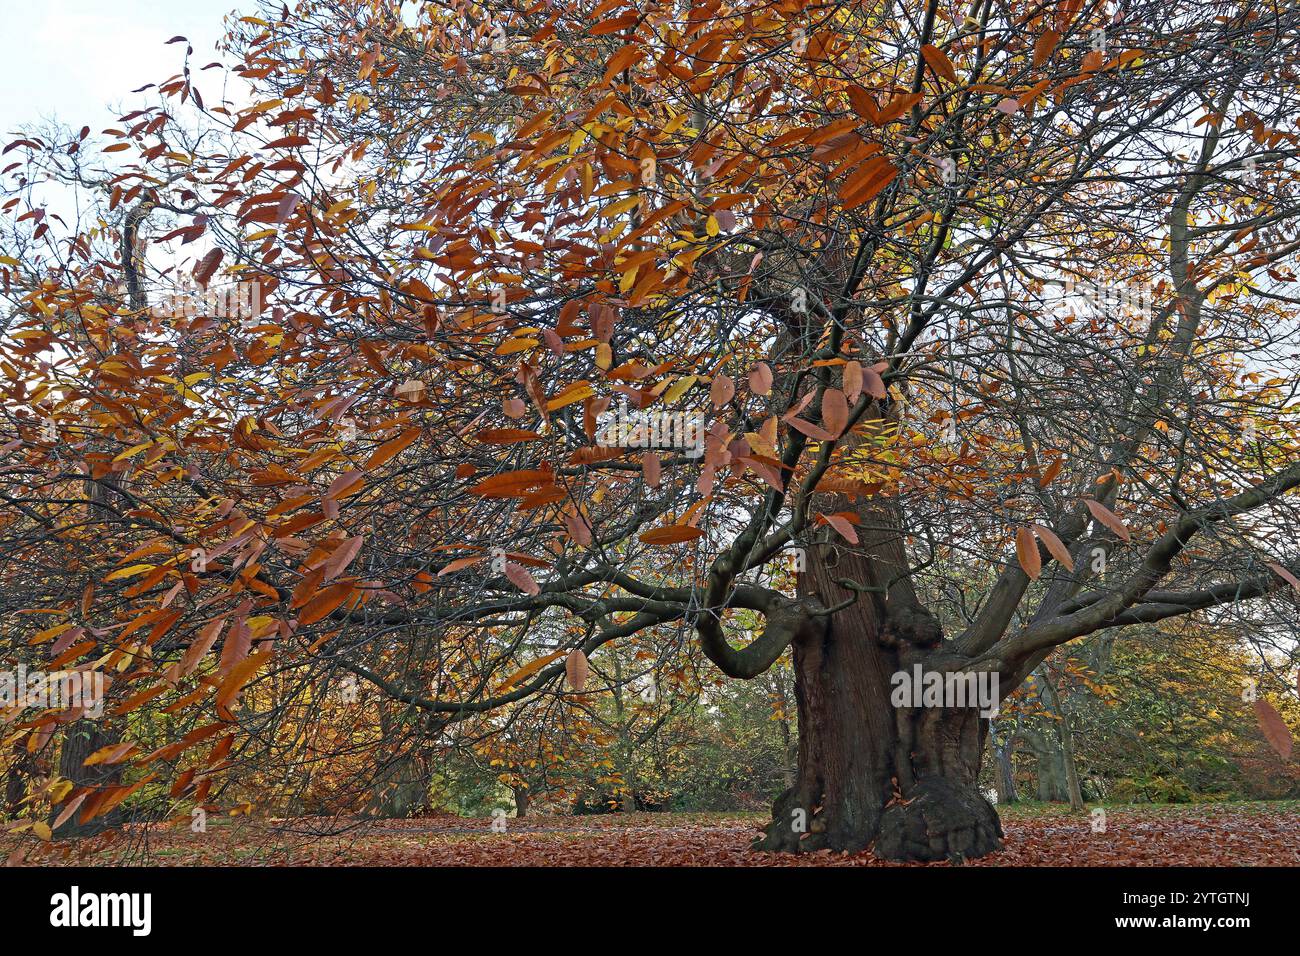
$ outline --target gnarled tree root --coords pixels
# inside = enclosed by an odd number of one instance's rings
[[[773,818],[762,836],[752,844],[752,849],[771,852],[805,853],[828,849],[841,852],[858,852],[869,847],[879,858],[900,861],[964,861],[1002,849],[1003,832],[996,812],[975,788],[934,776],[913,786],[909,800],[897,799],[884,808],[882,814],[858,813],[858,820],[846,811],[820,807],[804,788],[794,787],[784,792],[773,805]],[[801,818],[797,813],[812,805],[816,811]]]
[[[931,777],[919,781],[911,790],[910,799],[893,801],[884,811],[874,849],[875,854],[883,859],[915,861],[949,860],[959,862],[1001,849],[1003,832],[995,810],[974,787],[962,785],[943,777]]]

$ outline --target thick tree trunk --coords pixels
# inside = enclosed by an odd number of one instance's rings
[[[866,587],[890,588],[888,601],[866,593],[823,625],[808,627],[793,641],[798,716],[799,756],[797,781],[775,801],[772,821],[755,848],[793,852],[821,850],[858,851],[871,847],[880,857],[902,860],[960,860],[1000,849],[1002,832],[996,813],[976,786],[987,723],[975,707],[893,707],[890,676],[919,662],[926,669],[952,669],[956,663],[944,655],[937,623],[916,601],[910,590],[892,587],[889,565],[845,552],[838,559],[823,546],[809,552],[800,590],[830,607],[854,594],[837,582],[847,577]]]

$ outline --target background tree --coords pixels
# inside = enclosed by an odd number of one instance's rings
[[[228,48],[252,105],[205,102],[190,68],[157,87],[162,101],[111,134],[119,171],[86,169],[62,143],[22,140],[9,203],[17,239],[2,276],[14,315],[4,340],[9,445],[23,460],[4,472],[9,576],[37,568],[42,583],[25,603],[85,639],[53,654],[120,670],[121,714],[167,706],[193,715],[194,728],[172,745],[130,757],[140,773],[175,772],[172,797],[200,800],[279,712],[238,707],[240,695],[282,675],[302,690],[346,672],[415,714],[425,735],[529,698],[580,695],[572,674],[637,635],[700,652],[729,678],[754,680],[791,649],[797,702],[799,766],[760,845],[772,850],[863,849],[896,859],[960,858],[997,849],[1001,825],[976,785],[988,724],[973,707],[893,707],[889,677],[902,670],[997,676],[1006,696],[1062,645],[1100,631],[1259,604],[1280,628],[1294,628],[1297,458],[1293,295],[1297,11],[1236,2],[993,4],[736,3],[399,5],[337,1],[273,7],[234,23]],[[153,267],[165,281],[195,242],[193,275],[256,282],[267,309],[243,323],[208,306],[189,316],[115,292],[114,245],[147,209]],[[698,458],[689,442],[598,441],[601,413],[699,413],[706,433]],[[82,483],[132,471],[111,536],[68,521]],[[94,196],[82,230],[53,231],[32,183],[57,174]],[[96,451],[33,436],[40,402],[60,421],[85,412]],[[85,819],[124,799],[138,783],[74,788]],[[964,617],[950,603],[973,568],[988,585]],[[771,567],[793,548],[805,562],[794,589],[782,588]],[[16,653],[58,638],[12,625]],[[1279,750],[1291,741],[1273,709],[1261,713]]]

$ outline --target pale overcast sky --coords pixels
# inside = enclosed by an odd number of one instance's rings
[[[208,90],[202,80],[206,75],[216,87],[218,70],[199,73],[197,69],[218,59],[214,46],[222,34],[223,15],[237,8],[250,12],[255,5],[249,0],[0,0],[0,135],[6,143],[10,133],[22,124],[55,118],[74,128],[89,124],[95,133],[112,124],[120,113],[109,104],[135,108],[140,98],[129,91],[180,72],[186,45],[165,43],[175,35],[187,36],[194,48],[191,64],[198,87],[208,101],[218,101],[221,89]]]

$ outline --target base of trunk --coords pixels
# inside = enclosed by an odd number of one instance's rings
[[[857,852],[868,848],[878,832],[883,808],[877,801],[856,801],[834,806],[824,805],[824,795],[815,793],[810,787],[796,785],[785,791],[774,804],[772,822],[767,826],[764,836],[753,842],[752,849],[773,852],[805,853],[832,850],[842,852]]]
[[[1003,831],[997,813],[977,789],[946,778],[936,777],[916,782],[908,798],[895,797],[883,806],[826,806],[797,787],[788,790],[775,802],[772,819],[763,836],[754,842],[752,849],[773,852],[858,852],[870,848],[879,858],[897,861],[941,861],[960,862],[1002,849]]]
[[[1003,832],[996,811],[977,790],[940,777],[920,781],[913,787],[911,799],[897,799],[884,810],[874,851],[879,857],[891,860],[929,861],[945,860],[959,862],[1001,849]]]

